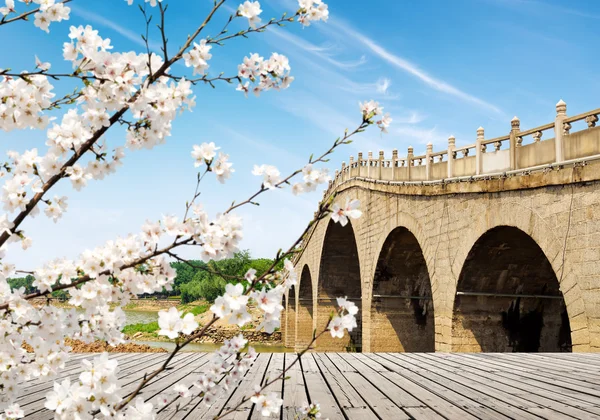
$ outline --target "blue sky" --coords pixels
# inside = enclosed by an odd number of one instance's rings
[[[512,116],[518,115],[523,129],[553,121],[556,101],[565,99],[570,116],[597,107],[600,89],[596,40],[600,18],[593,1],[473,0],[434,1],[329,0],[330,20],[304,29],[297,23],[233,41],[221,48],[214,48],[209,74],[234,75],[243,57],[254,51],[267,57],[274,51],[288,55],[296,80],[288,90],[245,99],[232,85],[197,86],[197,109],[176,119],[169,142],[150,151],[129,151],[119,172],[76,193],[66,183],[59,189],[70,196],[68,213],[57,225],[41,216],[23,225],[35,244],[27,253],[12,247],[7,258],[22,268],[33,268],[54,257],[75,257],[82,249],[94,247],[120,235],[138,231],[145,219],[157,219],[163,214],[183,214],[184,202],[193,194],[195,171],[190,154],[192,145],[212,140],[231,156],[236,172],[224,188],[211,178],[203,186],[201,200],[211,215],[250,195],[261,183],[250,173],[253,164],[275,164],[284,174],[304,164],[310,154],[325,150],[344,129],[358,124],[358,101],[374,98],[395,118],[389,134],[382,136],[374,129],[356,138],[353,144],[339,150],[328,165],[332,172],[358,152],[385,150],[387,157],[395,147],[402,156],[411,144],[419,154],[431,140],[436,151],[446,147],[448,135],[455,135],[458,145],[473,143],[478,126],[484,126],[488,138],[508,133]],[[52,24],[50,36],[28,23],[16,23],[0,28],[4,42],[0,68],[32,69],[35,55],[53,64],[53,70],[70,70],[60,54],[71,25],[89,24],[111,39],[116,51],[143,50],[139,37],[144,25],[140,11],[120,0],[74,0],[71,21]],[[242,245],[258,257],[272,257],[277,250],[289,246],[310,220],[322,192],[295,197],[285,190],[262,195],[261,206],[239,210],[245,221],[245,239]],[[203,19],[213,1],[170,0],[167,21],[171,51],[175,50]],[[5,150],[45,149],[43,132],[23,131],[2,134]],[[263,21],[295,9],[297,2],[290,0],[262,0]],[[205,34],[216,34],[230,13],[223,9]],[[124,142],[124,131],[115,126],[108,137],[113,144]],[[241,18],[232,27],[238,30],[247,26]],[[241,2],[228,0],[233,9]],[[150,35],[158,44],[158,33]],[[174,72],[187,71],[178,65]]]

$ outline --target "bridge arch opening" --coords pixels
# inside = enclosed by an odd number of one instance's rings
[[[398,227],[391,232],[386,239],[379,254],[374,277],[371,310],[371,331],[370,336],[371,352],[435,352],[435,324],[430,279],[424,255],[417,239],[411,231],[404,227]]]
[[[346,332],[342,339],[332,338],[330,334],[323,334],[317,341],[317,347],[319,351],[362,351],[362,323],[361,319],[362,305],[362,292],[359,259],[353,228],[350,221],[345,227],[330,220],[327,229],[323,245],[318,282],[317,305],[317,334],[328,326],[330,314],[337,309],[336,298],[346,296],[360,308],[357,317],[357,327],[350,333]]]
[[[306,347],[312,339],[313,333],[313,294],[312,279],[308,265],[304,265],[300,280],[298,292],[299,299],[298,308],[297,343],[297,347],[302,348]]]
[[[294,348],[296,340],[296,299],[295,297],[296,293],[295,286],[289,289],[287,302],[286,313],[286,321],[285,342],[285,346],[290,348]]]
[[[453,351],[514,352],[544,352],[571,351],[571,340],[569,320],[557,277],[549,261],[543,251],[529,235],[517,228],[509,226],[500,226],[489,230],[478,239],[468,254],[459,277],[454,305],[452,335]]]

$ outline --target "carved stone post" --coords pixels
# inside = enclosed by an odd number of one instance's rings
[[[411,168],[413,165],[414,150],[412,146],[409,146],[408,148],[407,159],[407,172],[408,176],[407,177],[409,182],[411,179]]]
[[[429,142],[426,146],[426,180],[430,180],[431,179],[432,163],[432,158],[431,156],[433,152],[433,146],[431,142]]]
[[[378,179],[381,180],[382,178],[382,170],[384,158],[384,151],[380,150],[379,153],[379,158],[378,165],[379,169],[378,174]]]
[[[455,137],[451,135],[448,139],[448,162],[447,166],[448,170],[448,178],[452,178],[454,176],[453,173],[454,156],[455,142]]]
[[[484,128],[480,126],[477,130],[476,151],[475,149],[476,157],[476,175],[480,175],[482,172],[482,162],[483,158],[482,154],[483,152],[482,147],[482,143],[484,139]]]
[[[563,143],[565,127],[564,120],[567,116],[566,112],[567,106],[565,102],[561,99],[556,105],[556,115],[554,131],[555,131],[555,152],[556,156],[555,161],[557,163],[564,161],[564,147]]]
[[[354,157],[352,156],[350,156],[349,161],[349,175],[348,179],[350,179],[354,176],[353,175],[354,167],[353,169],[354,163]]]
[[[345,175],[346,163],[344,162],[342,162],[341,175],[341,182],[344,182],[345,180]]]
[[[363,155],[360,151],[358,154],[358,163],[357,161],[358,171],[357,175],[358,177],[362,176]]]
[[[398,150],[396,149],[395,148],[392,152],[392,180],[395,180],[396,178],[396,168],[398,160]]]
[[[519,141],[520,137],[518,134],[520,131],[520,120],[516,115],[511,121],[511,129],[509,141],[510,151],[510,170],[518,169],[517,148],[521,146]]]
[[[372,178],[371,169],[373,158],[372,150],[368,152],[367,167],[367,178]]]

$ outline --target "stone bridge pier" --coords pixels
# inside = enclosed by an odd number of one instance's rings
[[[512,119],[510,134],[486,141],[482,128],[478,129],[476,144],[457,148],[451,136],[447,150],[434,153],[430,145],[424,156],[415,156],[411,147],[406,158],[399,158],[396,150],[388,160],[381,151],[378,158],[360,156],[338,171],[324,195],[343,206],[349,199],[360,199],[363,216],[343,227],[325,218],[314,224],[303,240],[303,249],[294,262],[300,283],[286,299],[284,340],[287,346],[302,350],[314,335],[326,327],[337,296],[346,296],[360,306],[358,328],[340,340],[325,334],[316,341],[315,351],[414,352],[444,351],[479,352],[541,351],[600,351],[600,128],[595,127],[600,109],[567,118],[565,103],[558,102],[555,122],[521,132],[519,119]],[[572,124],[586,123],[580,131],[571,132]],[[544,131],[554,132],[554,137],[542,140]]]

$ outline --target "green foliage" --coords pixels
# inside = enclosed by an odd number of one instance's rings
[[[181,285],[181,299],[182,303],[189,303],[201,299],[213,302],[216,298],[224,293],[226,281],[220,277],[204,271],[199,271],[191,282]]]
[[[211,261],[207,263],[196,261],[190,263],[199,268],[195,268],[186,263],[173,263],[172,265],[177,271],[177,276],[175,282],[175,286],[181,294],[181,302],[185,304],[201,299],[213,302],[216,298],[224,293],[225,285],[235,277],[242,277],[251,267],[257,271],[257,275],[261,275],[267,271],[271,266],[273,261],[269,259],[252,259],[249,251],[242,251],[237,253],[231,258],[219,261]]]
[[[202,314],[208,311],[210,307],[210,303],[202,303],[204,304],[196,305],[189,305],[187,304],[179,305],[177,309],[181,311],[183,311],[184,315],[188,313],[192,313],[195,316]]]
[[[122,331],[125,334],[130,335],[134,334],[138,332],[151,333],[156,333],[159,329],[158,322],[151,322],[149,323],[141,323],[129,325],[125,326]]]
[[[18,289],[24,287],[27,294],[34,292],[38,290],[32,285],[35,279],[32,275],[27,275],[26,277],[16,278],[11,278],[7,279],[9,286],[13,289]]]

